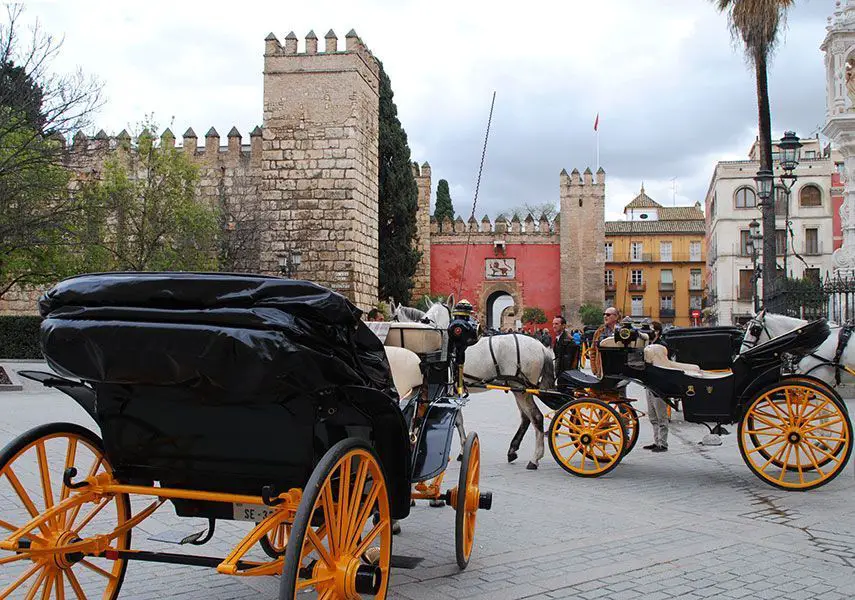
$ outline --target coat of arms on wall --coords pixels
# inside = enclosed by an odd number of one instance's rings
[[[489,258],[485,260],[485,275],[487,280],[504,279],[515,279],[515,258]]]

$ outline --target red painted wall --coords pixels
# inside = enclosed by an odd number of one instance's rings
[[[477,308],[487,298],[480,298],[484,286],[499,281],[517,285],[523,307],[540,307],[545,311],[550,323],[538,326],[551,328],[551,319],[556,314],[560,313],[560,248],[558,244],[508,244],[504,257],[516,259],[516,277],[512,280],[486,280],[484,260],[496,257],[492,245],[470,245],[464,273],[463,268],[466,244],[432,244],[431,249],[431,295],[447,295],[454,292],[456,299],[465,298]],[[478,315],[481,322],[486,324],[486,315]],[[462,293],[458,293],[463,272]]]
[[[843,201],[843,195],[832,195],[833,225],[833,249],[835,250],[841,247],[842,243],[842,227],[840,215],[840,211]],[[832,187],[842,188],[843,186],[839,173],[835,172],[832,175]]]

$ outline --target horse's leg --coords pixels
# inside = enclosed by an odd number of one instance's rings
[[[455,426],[459,436],[460,448],[460,452],[457,457],[458,462],[462,461],[462,450],[465,442],[466,436],[463,419],[463,414],[462,410],[459,410],[455,418]]]
[[[508,453],[508,462],[514,462],[518,457],[517,453],[530,423],[530,419],[524,410],[516,393],[514,395],[520,414],[521,423],[518,429],[514,435],[511,441]]]
[[[537,470],[539,462],[543,457],[545,452],[544,443],[544,419],[531,394],[524,394],[521,401],[518,402],[523,410],[525,410],[530,421],[536,432],[535,441],[535,449],[532,461],[528,463],[526,468],[530,470]]]

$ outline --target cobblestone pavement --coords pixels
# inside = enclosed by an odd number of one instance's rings
[[[851,464],[836,480],[818,490],[802,493],[777,490],[758,480],[741,461],[735,435],[724,436],[722,447],[699,447],[705,428],[676,420],[672,425],[669,453],[653,454],[640,448],[651,440],[650,424],[643,418],[639,445],[613,472],[601,478],[583,479],[566,474],[546,453],[537,472],[524,469],[535,445],[529,432],[515,464],[506,463],[506,449],[519,417],[511,397],[495,391],[474,395],[465,412],[467,429],[478,432],[482,445],[482,487],[494,492],[493,511],[479,512],[475,549],[468,569],[460,573],[455,563],[453,510],[420,504],[403,523],[403,533],[395,538],[394,554],[423,557],[425,561],[412,570],[395,569],[389,597],[402,600],[437,598],[503,599],[594,598],[620,599],[785,598],[791,600],[852,598],[855,587],[855,483]],[[130,563],[121,596],[128,599],[277,597],[276,578],[232,578],[208,569],[146,563]],[[22,392],[0,392],[0,446],[32,426],[51,421],[74,421],[96,430],[95,425],[69,398],[27,382]],[[134,532],[134,548],[184,550],[145,539],[151,534],[176,527],[187,530],[191,520],[176,518],[167,505]],[[212,543],[191,550],[224,557],[246,525],[222,521]],[[8,581],[0,566],[0,590]],[[456,478],[457,464],[452,463],[448,477]],[[24,365],[6,364],[16,370]]]

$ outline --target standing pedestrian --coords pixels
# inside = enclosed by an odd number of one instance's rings
[[[667,403],[648,388],[646,388],[648,415],[653,429],[654,443],[644,446],[643,448],[658,453],[668,451],[668,436],[669,422],[668,407]],[[662,324],[656,320],[651,323],[652,333],[649,342],[651,344],[661,343]]]

